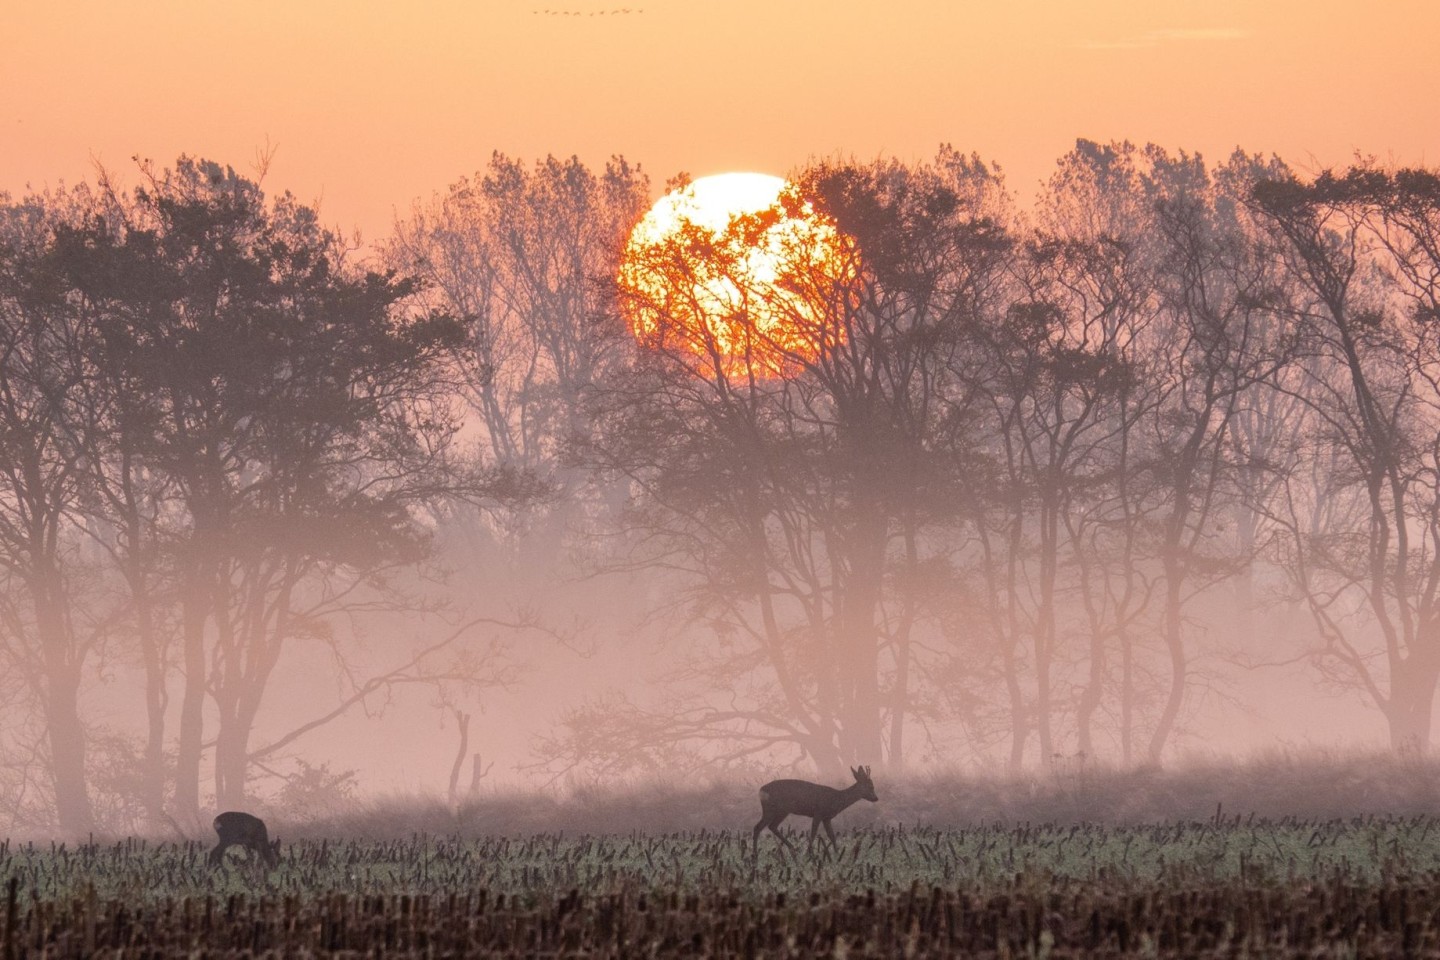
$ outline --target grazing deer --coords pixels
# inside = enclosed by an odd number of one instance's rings
[[[868,765],[850,769],[856,781],[845,789],[838,789],[802,780],[792,779],[775,780],[761,787],[759,793],[762,815],[753,832],[755,855],[758,856],[758,837],[766,827],[788,848],[791,843],[776,829],[790,814],[812,817],[807,851],[812,849],[818,828],[822,823],[833,847],[838,845],[830,820],[858,800],[878,801]]]
[[[209,855],[210,866],[219,866],[223,861],[224,853],[230,846],[237,845],[250,850],[252,861],[257,855],[267,868],[275,868],[279,861],[278,851],[279,841],[271,842],[264,822],[259,818],[248,813],[231,811],[220,813],[212,823],[219,837],[219,842]]]

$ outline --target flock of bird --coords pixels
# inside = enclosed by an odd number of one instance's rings
[[[535,9],[530,12],[535,15],[560,16],[601,16],[612,15],[616,16],[645,13],[644,9],[619,8],[615,9],[592,11],[539,9]]]

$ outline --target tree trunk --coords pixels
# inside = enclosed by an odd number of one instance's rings
[[[880,597],[885,545],[886,524],[877,511],[867,511],[867,515],[857,525],[855,541],[850,552],[850,575],[845,583],[843,606],[841,610],[846,680],[843,687],[847,694],[842,747],[843,760],[847,763],[868,765],[880,762],[882,751],[881,699],[879,689],[879,638],[876,620]]]
[[[1012,521],[1007,550],[1007,608],[1005,622],[1005,636],[1002,640],[1002,655],[1011,722],[1011,748],[1007,768],[1012,775],[1018,774],[1022,768],[1029,730],[1029,715],[1026,708],[1020,676],[1018,649],[1020,632],[1018,608],[1020,549],[1023,536],[1023,515],[1017,510]]]
[[[48,678],[46,719],[57,815],[61,831],[65,836],[79,840],[87,838],[94,828],[93,812],[88,792],[85,767],[86,749],[84,731],[78,713],[78,676],[51,674]]]
[[[459,797],[459,780],[468,751],[468,738],[471,715],[463,712],[456,708],[454,712],[460,734],[457,752],[452,768],[449,781],[448,799],[449,805],[453,809],[457,806]],[[478,758],[476,764],[476,772],[478,775]]]
[[[1166,593],[1164,623],[1164,639],[1170,660],[1171,680],[1164,707],[1150,741],[1147,753],[1149,762],[1159,765],[1165,747],[1173,731],[1183,700],[1187,675],[1187,662],[1183,644],[1181,608],[1181,576],[1178,562],[1167,557],[1166,566]]]
[[[45,667],[45,716],[57,816],[62,834],[77,839],[87,838],[94,828],[93,811],[88,793],[85,765],[86,746],[84,728],[79,715],[78,697],[81,675],[73,640],[61,606],[59,573],[53,571],[47,576],[34,578],[31,589],[35,598],[36,623]]]
[[[1089,657],[1089,674],[1077,708],[1077,749],[1087,757],[1094,757],[1093,718],[1102,700],[1106,667],[1105,637],[1102,627],[1095,623],[1090,632]]]
[[[1119,635],[1119,643],[1121,654],[1121,740],[1122,762],[1127,768],[1133,761],[1134,754],[1133,733],[1133,720],[1135,703],[1133,649],[1133,642],[1127,629],[1122,625]]]
[[[1391,684],[1391,696],[1385,712],[1388,723],[1391,747],[1397,754],[1418,756],[1427,753],[1432,737],[1433,710],[1437,685],[1440,676],[1435,657],[1412,656],[1403,662],[1402,668],[1393,673]]]
[[[117,555],[134,610],[136,636],[145,678],[146,734],[141,787],[141,800],[150,824],[157,829],[164,825],[167,778],[165,759],[165,733],[168,702],[167,675],[167,638],[162,636],[156,622],[156,596],[151,581],[157,554],[143,503],[157,509],[142,490],[143,471],[133,451],[136,442],[123,429],[114,484],[108,488],[115,504],[116,524],[122,533]],[[103,470],[99,476],[103,485],[106,474]]]
[[[1042,766],[1048,769],[1052,764],[1056,752],[1053,739],[1052,694],[1051,668],[1057,635],[1055,598],[1059,559],[1058,513],[1059,506],[1052,494],[1048,492],[1043,498],[1039,522],[1040,540],[1040,591],[1034,635],[1036,682],[1036,722]]]
[[[219,809],[243,809],[246,803],[246,784],[248,768],[248,739],[251,726],[232,705],[232,710],[223,710],[216,738],[215,769],[216,801]]]
[[[221,652],[219,674],[211,683],[219,710],[216,755],[217,800],[235,808],[245,803],[249,761],[248,743],[262,705],[266,687],[281,654],[289,627],[289,612],[297,577],[291,564],[279,559],[247,565],[236,584],[228,577],[216,577],[213,606],[217,616],[216,645]],[[269,583],[282,567],[285,571],[273,593],[256,585]]]
[[[895,663],[894,690],[892,698],[888,755],[888,768],[894,771],[902,770],[904,763],[904,731],[908,705],[911,646],[907,628],[895,642]]]
[[[137,630],[145,674],[145,696],[147,727],[145,746],[142,801],[151,824],[163,824],[166,787],[166,774],[164,754],[165,714],[168,702],[164,650],[155,629],[153,613],[146,588],[142,583],[133,594],[136,605]]]
[[[184,682],[179,723],[174,800],[177,818],[189,827],[200,823],[200,802],[199,798],[200,770],[203,751],[203,709],[206,685],[205,640],[204,634],[209,592],[203,585],[201,576],[191,577],[183,603],[183,648]]]
[[[908,713],[911,658],[911,634],[916,614],[915,598],[907,593],[903,601],[904,607],[900,624],[894,632],[892,641],[894,661],[888,751],[888,768],[894,771],[902,770],[904,763],[904,729]],[[915,571],[918,565],[918,551],[915,532],[916,523],[912,512],[906,519],[904,542],[906,554],[907,579],[913,583]]]
[[[265,651],[253,650],[248,651],[255,674],[221,677],[214,695],[218,708],[215,765],[216,799],[220,805],[229,809],[243,808],[246,803],[249,761],[249,739],[254,728],[270,671],[260,661],[265,659]],[[242,657],[240,651],[230,646],[231,654],[237,661]],[[238,667],[232,664],[232,669],[238,671]]]

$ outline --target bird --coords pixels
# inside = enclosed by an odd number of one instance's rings
[[[532,15],[562,16],[586,16],[590,17],[599,16],[617,16],[646,13],[644,9],[626,8],[603,9],[591,11],[569,10],[556,10],[547,8],[545,9],[532,9]]]

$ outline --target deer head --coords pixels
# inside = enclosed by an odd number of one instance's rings
[[[869,765],[851,768],[852,774],[860,788],[860,797],[871,802],[877,802],[878,800],[871,777]]]

